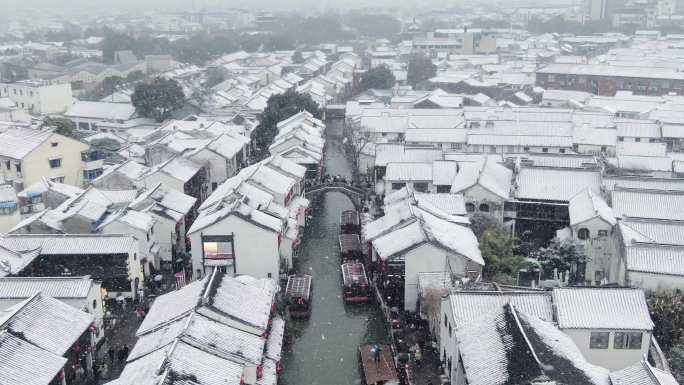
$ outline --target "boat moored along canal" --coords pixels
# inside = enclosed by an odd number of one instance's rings
[[[361,227],[360,226],[360,221],[358,212],[355,210],[346,210],[341,213],[340,220],[340,234],[360,234]]]
[[[303,275],[289,275],[287,283],[285,293],[286,309],[291,318],[309,318],[311,311],[312,279],[312,275],[301,274]]]
[[[340,256],[343,261],[361,260],[363,256],[361,245],[360,238],[358,234],[339,234]]]
[[[395,365],[395,362],[389,345],[368,344],[359,346],[359,361],[361,368],[363,383],[367,385],[399,385],[400,383]]]
[[[370,288],[364,265],[359,262],[349,262],[341,265],[343,280],[343,297],[346,302],[354,303],[361,302],[368,302],[370,299]]]

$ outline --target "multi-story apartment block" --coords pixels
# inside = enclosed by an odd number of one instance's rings
[[[10,99],[16,103],[18,107],[29,111],[34,114],[55,114],[65,112],[72,103],[72,89],[70,83],[53,84],[49,82],[32,80],[25,80],[12,83],[0,83],[0,97],[5,97]]]

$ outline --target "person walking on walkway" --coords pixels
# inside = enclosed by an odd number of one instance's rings
[[[107,353],[111,363],[114,364],[115,356],[115,351],[113,346],[110,346],[108,350],[107,349]]]
[[[373,356],[373,360],[376,366],[378,366],[380,361],[380,357],[381,349],[377,344],[374,344],[371,350],[371,352]]]
[[[419,346],[416,343],[416,350],[414,354],[415,362],[417,367],[419,367],[421,366],[422,358],[422,352]]]

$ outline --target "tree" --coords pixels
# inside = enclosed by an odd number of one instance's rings
[[[272,142],[276,134],[277,123],[305,110],[312,114],[319,119],[322,117],[322,112],[319,108],[318,104],[311,99],[310,95],[306,94],[302,94],[292,90],[283,94],[271,96],[267,101],[267,105],[260,117],[260,123],[257,128],[256,141],[258,146],[263,149],[267,148]]]
[[[506,230],[500,220],[490,214],[481,212],[476,212],[470,216],[471,227],[470,227],[478,239],[481,239],[484,233],[488,230],[496,232],[496,233],[505,234]]]
[[[43,127],[54,127],[56,133],[66,136],[70,137],[74,137],[74,133],[76,126],[74,122],[69,119],[65,118],[57,117],[46,117],[43,121]]]
[[[391,70],[385,65],[381,65],[369,70],[361,76],[360,89],[363,91],[370,89],[391,89],[395,84],[396,80]]]
[[[204,83],[203,88],[209,88],[213,87],[218,84],[222,83],[226,79],[220,67],[209,67],[206,72],[206,79]]]
[[[104,63],[112,64],[114,61],[116,51],[125,50],[134,50],[137,44],[135,39],[125,34],[119,33],[107,33],[102,42],[102,55]]]
[[[352,28],[356,29],[360,36],[372,38],[383,38],[392,39],[398,35],[401,31],[401,22],[392,16],[381,14],[367,14],[356,12],[350,12],[345,18],[345,24]]]
[[[497,276],[502,276],[515,277],[520,269],[527,265],[525,258],[514,253],[516,239],[507,237],[505,233],[492,229],[484,231],[480,240],[479,245],[485,264],[483,273],[485,277],[491,279]]]
[[[295,51],[292,57],[292,62],[295,64],[300,64],[304,62],[304,59],[301,51]]]
[[[651,292],[647,294],[647,301],[651,317],[654,323],[654,336],[665,353],[669,353],[679,343],[679,349],[684,350],[684,316],[684,296],[680,290],[671,291]],[[684,365],[681,365],[678,370],[684,370]]]
[[[415,88],[420,83],[435,76],[437,68],[429,57],[422,53],[415,53],[410,56],[408,64],[407,82]]]
[[[569,281],[571,285],[583,281],[584,277],[584,267],[588,259],[584,253],[580,244],[573,240],[569,239],[561,240],[555,237],[550,243],[548,247],[543,247],[531,253],[531,256],[539,261],[542,266],[545,278],[553,277],[555,271],[559,274],[562,272],[569,272]]]
[[[677,380],[680,383],[684,382],[684,342],[680,339],[672,348],[670,351],[670,363],[673,375]]]
[[[141,83],[135,86],[135,90],[131,97],[132,104],[135,106],[136,110],[140,116],[152,118],[160,122],[170,117],[172,112],[183,107],[184,99],[184,94],[182,89],[176,81],[171,79],[155,78],[151,83]]]
[[[141,71],[137,70],[130,73],[126,76],[126,81],[129,82],[135,82],[143,80],[145,78],[145,74]]]
[[[103,94],[105,95],[109,95],[115,92],[120,88],[126,83],[126,79],[118,76],[111,76],[104,79],[101,85]]]
[[[90,142],[91,146],[105,151],[106,152],[108,151],[113,152],[118,151],[121,147],[121,143],[113,139],[109,138],[102,138],[100,139],[95,139]]]

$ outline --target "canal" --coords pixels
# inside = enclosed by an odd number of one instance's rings
[[[312,274],[314,283],[312,312],[309,320],[291,321],[288,325],[290,340],[283,357],[284,371],[281,376],[281,383],[288,385],[350,385],[361,383],[357,360],[357,349],[360,344],[387,341],[387,335],[379,310],[372,304],[350,306],[344,303],[341,294],[341,277],[338,238],[339,217],[342,211],[354,208],[352,201],[340,192],[326,192],[312,199],[313,217],[305,231],[297,267],[298,272]],[[345,156],[341,144],[343,120],[327,121],[327,144],[325,164],[329,174],[351,178],[351,165]]]

